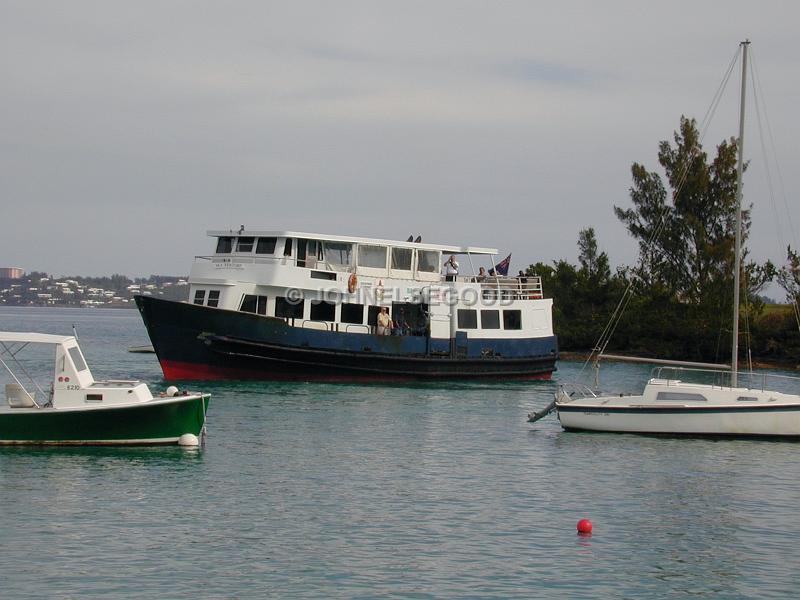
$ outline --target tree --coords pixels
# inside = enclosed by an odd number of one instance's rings
[[[610,278],[610,270],[608,257],[605,252],[598,253],[598,247],[594,228],[590,227],[579,232],[578,244],[579,252],[579,261],[581,269],[586,277],[592,280],[601,280]]]
[[[564,260],[553,261],[553,267],[542,263],[531,265],[527,271],[529,275],[540,275],[545,295],[554,299],[554,323],[561,347],[566,349],[585,350],[591,349],[599,337],[624,289],[620,284],[620,276],[611,277],[608,255],[599,251],[594,229],[590,227],[580,231],[578,238],[579,268]]]
[[[800,302],[800,255],[789,246],[787,249],[787,265],[783,266],[777,273],[777,277],[778,283],[785,292],[787,301],[796,305]]]
[[[640,262],[635,272],[647,294],[669,305],[661,308],[684,320],[694,340],[681,350],[685,357],[719,358],[720,349],[719,339],[730,327],[732,299],[736,213],[737,141],[733,139],[718,144],[715,158],[709,162],[700,142],[695,120],[681,117],[679,130],[675,132],[673,142],[663,141],[659,144],[658,161],[663,168],[671,191],[669,203],[666,188],[660,176],[637,163],[632,166],[633,183],[630,191],[633,208],[614,207],[615,214],[639,242]],[[761,287],[771,276],[770,265],[759,266],[751,263],[744,270],[752,275],[753,288]],[[750,224],[750,210],[745,208],[742,212],[742,248],[746,242]]]

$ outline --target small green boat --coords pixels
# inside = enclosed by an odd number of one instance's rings
[[[146,384],[137,381],[119,380],[95,381],[88,367],[75,337],[35,333],[0,332],[0,363],[11,377],[5,385],[6,403],[0,403],[0,444],[69,445],[129,445],[174,444],[197,446],[204,432],[205,421],[210,395],[196,392],[180,392],[172,386],[154,398]],[[19,360],[18,355],[31,344],[46,344],[54,347],[55,366],[50,384],[42,387]],[[13,363],[29,383],[25,386],[8,363]]]

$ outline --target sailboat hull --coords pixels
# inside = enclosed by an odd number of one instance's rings
[[[709,436],[757,436],[800,437],[800,405],[780,407],[765,407],[744,409],[739,407],[699,408],[678,408],[674,407],[658,408],[633,408],[570,406],[562,406],[558,409],[559,419],[563,428],[567,430],[621,432],[649,434],[663,434]]]
[[[775,437],[800,437],[800,399],[797,395],[744,388],[735,388],[662,380],[650,380],[642,395],[630,396],[607,396],[574,398],[561,390],[557,396],[556,408],[562,427],[569,430],[700,436]]]

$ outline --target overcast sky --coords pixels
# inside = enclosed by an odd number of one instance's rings
[[[633,263],[638,248],[613,214],[613,205],[629,206],[630,166],[635,160],[657,170],[657,142],[671,137],[683,113],[701,120],[740,41],[749,36],[772,130],[790,216],[776,186],[777,213],[768,193],[756,118],[749,119],[745,152],[753,166],[746,184],[746,201],[755,203],[751,255],[780,261],[792,236],[789,222],[800,224],[795,192],[800,185],[800,84],[799,5],[795,2],[465,2],[211,2],[0,1],[0,264],[56,274],[186,274],[194,255],[210,253],[212,243],[205,231],[240,226],[402,239],[420,233],[425,241],[496,247],[502,256],[513,251],[512,270],[536,261],[575,260],[578,231],[592,225],[613,265]],[[705,142],[707,150],[737,132],[737,71]]]

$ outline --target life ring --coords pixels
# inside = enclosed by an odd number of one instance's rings
[[[348,291],[349,293],[353,293],[356,289],[358,282],[357,277],[355,273],[351,274],[348,280]]]
[[[382,301],[384,293],[384,288],[383,281],[379,280],[375,290],[376,294],[376,298],[378,302]]]

